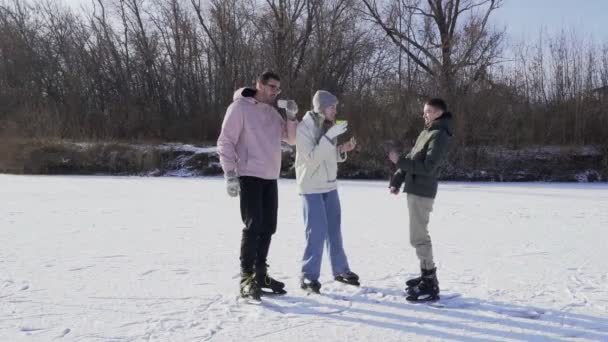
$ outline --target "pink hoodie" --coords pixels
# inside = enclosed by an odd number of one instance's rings
[[[231,171],[236,171],[239,176],[251,176],[266,179],[278,179],[280,174],[281,160],[281,142],[284,141],[291,145],[295,144],[297,121],[285,121],[273,106],[258,101],[247,92],[252,93],[251,89],[241,88],[234,93],[233,102],[228,108],[222,125],[222,129],[217,143],[220,162],[225,173]]]

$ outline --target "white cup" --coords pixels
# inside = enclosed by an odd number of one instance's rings
[[[285,109],[287,106],[288,100],[280,99],[277,101],[277,105],[280,109],[281,108]]]

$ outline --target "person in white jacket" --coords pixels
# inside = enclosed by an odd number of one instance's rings
[[[319,293],[321,286],[319,280],[322,257],[325,243],[330,257],[333,275],[335,280],[353,285],[359,286],[359,276],[351,271],[344,250],[341,232],[341,210],[339,197],[337,189],[337,175],[338,163],[346,160],[348,152],[352,151],[356,146],[354,138],[341,145],[337,145],[337,137],[347,131],[347,122],[335,124],[338,100],[334,95],[326,91],[318,90],[313,98],[313,110],[306,113],[302,120],[298,125],[296,136],[296,157],[295,164],[297,188],[303,202],[303,211],[306,236],[306,245],[302,262],[301,288],[308,291]]]

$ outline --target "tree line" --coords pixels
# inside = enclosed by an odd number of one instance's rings
[[[252,83],[260,72],[271,69],[281,76],[284,97],[297,99],[301,109],[307,109],[316,89],[330,90],[341,98],[340,112],[363,146],[376,146],[387,139],[410,143],[422,126],[421,111],[423,100],[433,96],[444,97],[456,115],[455,138],[459,145],[509,146],[605,144],[608,139],[608,115],[604,109],[608,100],[608,42],[599,43],[568,30],[556,34],[534,33],[521,42],[508,41],[503,29],[493,25],[493,14],[500,10],[501,0],[93,0],[81,10],[74,10],[57,1],[0,0],[0,135],[27,138],[47,137],[80,140],[162,141],[213,142],[217,138],[223,117],[235,89]]]

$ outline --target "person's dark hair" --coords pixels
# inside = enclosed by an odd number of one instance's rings
[[[432,99],[427,100],[425,104],[439,109],[444,112],[447,111],[447,106],[444,100],[439,98],[432,98]]]
[[[280,81],[280,77],[275,73],[271,71],[266,71],[264,72],[258,76],[257,81],[262,83],[263,84],[267,84],[268,80],[275,79],[273,80]]]

